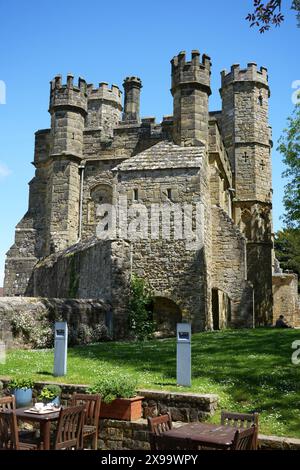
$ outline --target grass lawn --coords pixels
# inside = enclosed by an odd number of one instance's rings
[[[300,339],[300,330],[282,330],[262,328],[254,330],[229,330],[217,332],[206,332],[193,335],[192,342],[192,388],[188,389],[176,386],[176,339],[155,340],[144,343],[111,342],[71,348],[68,353],[68,375],[55,381],[73,383],[90,384],[100,375],[113,371],[117,373],[129,373],[137,376],[139,387],[203,393],[217,393],[220,397],[220,407],[232,410],[244,412],[257,410],[260,414],[260,433],[300,437],[300,366],[291,364],[292,342]],[[8,353],[6,364],[0,364],[0,375],[13,377],[26,375],[38,380],[52,380],[53,350],[13,350]],[[212,421],[220,419],[217,413]]]

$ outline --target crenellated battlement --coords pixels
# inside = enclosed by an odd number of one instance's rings
[[[54,110],[58,108],[78,108],[82,112],[87,113],[87,85],[85,80],[81,77],[78,78],[78,84],[74,86],[74,76],[68,73],[65,84],[62,83],[62,76],[60,75],[55,76],[53,80],[50,83],[50,104],[49,111]]]
[[[228,72],[224,69],[221,73],[221,78],[222,88],[225,87],[234,82],[257,82],[262,84],[268,87],[268,78],[267,69],[264,67],[260,67],[259,71],[256,63],[248,63],[246,69],[241,69],[239,64],[234,64],[231,66],[231,70],[232,71]]]
[[[123,122],[140,122],[140,95],[142,86],[142,82],[140,78],[136,76],[129,76],[124,79],[123,84],[125,94],[124,99],[124,103]]]
[[[127,86],[135,86],[139,88],[142,88],[142,82],[140,78],[136,76],[125,77],[123,84],[124,88]]]
[[[122,92],[118,86],[113,83],[110,88],[107,82],[100,82],[98,88],[94,88],[94,84],[88,84],[87,89],[88,101],[93,100],[98,100],[110,102],[116,106],[121,110],[122,108]]]
[[[182,51],[176,56],[171,60],[172,70],[172,93],[179,85],[190,84],[199,84],[200,86],[210,88],[211,62],[210,57],[205,54],[203,54],[201,58],[199,50],[192,50],[191,55],[191,60],[186,62],[186,52]]]

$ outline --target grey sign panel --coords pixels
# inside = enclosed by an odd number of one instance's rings
[[[177,384],[190,387],[191,385],[191,324],[187,323],[178,323],[177,326]]]
[[[68,335],[68,329],[67,322],[55,322],[55,334],[54,357],[54,376],[62,376],[66,375],[67,371],[67,357]]]

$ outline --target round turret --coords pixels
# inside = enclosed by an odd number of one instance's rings
[[[186,61],[186,55],[185,50],[181,52],[171,60],[172,70],[172,85],[171,90],[173,95],[178,86],[191,85],[192,83],[194,87],[198,87],[206,90],[209,95],[211,94],[210,84],[211,66],[211,61],[209,56],[203,54],[201,62],[200,61],[200,52],[194,49],[191,53],[191,61]]]
[[[131,77],[126,77],[123,83],[125,93],[124,102],[124,106],[123,121],[130,122],[140,122],[140,91],[142,87],[142,83],[140,78],[133,76]]]
[[[77,108],[78,111],[84,114],[88,113],[87,112],[87,87],[86,82],[83,78],[79,77],[78,82],[78,86],[74,86],[73,81],[74,78],[72,74],[67,74],[67,83],[63,85],[61,75],[57,75],[50,83],[50,102],[49,111],[56,110],[59,108],[69,109],[73,108]]]
[[[68,74],[66,84],[62,84],[62,80],[61,75],[57,75],[51,82],[50,97],[50,104],[49,111],[51,115],[51,149],[50,153],[52,156],[63,155],[72,155],[82,159],[83,147],[83,132],[85,124],[85,120],[87,113],[87,86],[85,80],[81,78],[78,79],[78,86],[73,85],[73,74]]]
[[[229,73],[224,69],[221,73],[221,83],[222,89],[236,82],[243,82],[247,83],[251,82],[255,82],[265,87],[269,90],[268,78],[267,69],[264,67],[260,67],[260,70],[257,69],[257,63],[248,63],[246,69],[240,69],[240,65],[236,64],[232,65],[231,70]]]
[[[210,58],[203,53],[201,63],[199,50],[193,50],[191,54],[191,60],[186,62],[186,54],[183,50],[171,60],[172,70],[172,79],[171,92],[173,96],[173,113],[174,117],[173,132],[173,137],[176,144],[187,146],[200,146],[204,144],[208,145],[208,123],[209,119],[208,106],[208,99],[211,92],[210,84],[211,66]]]
[[[102,137],[111,137],[113,134],[113,129],[117,126],[121,119],[122,103],[122,93],[118,86],[113,84],[110,89],[107,82],[101,82],[98,89],[94,89],[92,84],[87,86],[88,102],[88,114],[86,120],[86,128],[91,129],[101,129],[102,133]]]

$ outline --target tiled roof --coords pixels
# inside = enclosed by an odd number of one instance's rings
[[[197,168],[201,166],[205,150],[205,147],[185,147],[179,146],[167,141],[163,141],[138,154],[137,155],[126,160],[114,168],[115,170],[122,171],[126,171],[156,169],[189,168]]]

